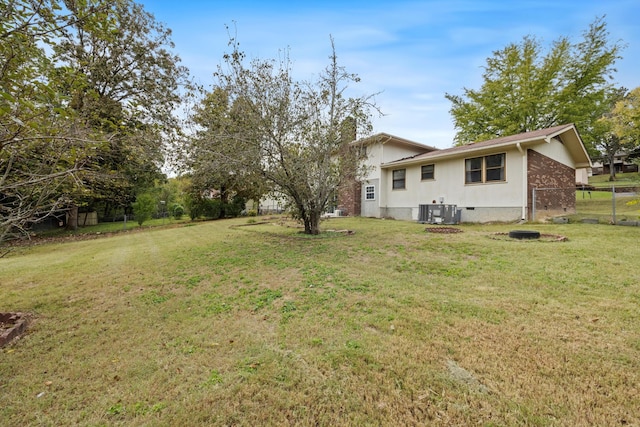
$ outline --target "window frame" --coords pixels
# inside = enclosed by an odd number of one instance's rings
[[[366,185],[365,188],[365,198],[364,196],[365,201],[374,201],[376,200],[375,193],[375,185]],[[369,191],[370,188],[373,191]],[[371,195],[373,197],[368,197]]]
[[[421,181],[432,180],[436,179],[435,178],[435,164],[429,164],[425,165],[421,165]],[[430,177],[425,177],[425,168],[428,168],[426,167],[431,167]],[[429,174],[429,172],[426,173]]]
[[[464,166],[464,179],[465,185],[470,184],[482,184],[491,183],[506,182],[506,153],[502,153],[490,154],[489,155],[466,158]],[[500,157],[500,164],[497,166],[493,165],[489,160],[491,158],[496,158]],[[480,167],[473,167],[472,161],[480,160]],[[497,170],[500,179],[488,178],[491,174],[492,177]],[[479,179],[475,179],[478,175],[479,172]],[[487,165],[491,163],[491,167]]]
[[[484,165],[485,163],[485,172],[484,174],[485,182],[502,182],[506,181],[506,153],[499,153],[497,154],[485,156]],[[489,166],[489,162],[488,159],[492,157],[496,157],[500,156],[500,166]],[[495,171],[499,171],[499,179],[489,179],[490,172],[494,172]]]
[[[392,190],[401,190],[406,189],[406,169],[394,169],[396,170],[392,170]],[[396,178],[396,173],[400,174],[398,173],[402,172],[402,178]]]

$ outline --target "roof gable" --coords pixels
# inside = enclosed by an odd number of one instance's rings
[[[407,147],[414,149],[424,150],[426,152],[430,151],[439,150],[437,148],[393,135],[386,133],[378,133],[368,137],[357,140],[352,143],[353,144],[372,145],[378,143],[382,145],[391,144]]]

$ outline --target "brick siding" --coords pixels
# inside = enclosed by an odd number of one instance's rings
[[[361,183],[355,180],[348,180],[338,188],[338,204],[337,208],[343,211],[343,215],[357,216],[361,214]]]
[[[529,218],[532,218],[533,196],[533,189],[554,189],[552,190],[540,190],[536,192],[535,220],[540,220],[546,217],[575,213],[575,169],[558,162],[531,149],[528,152],[528,164],[527,168],[528,180],[528,194]]]

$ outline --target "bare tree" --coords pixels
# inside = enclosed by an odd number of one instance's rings
[[[358,152],[350,144],[357,134],[364,135],[371,131],[371,112],[378,111],[372,96],[347,97],[348,84],[360,81],[357,76],[349,73],[338,64],[334,43],[331,38],[332,53],[329,64],[316,81],[295,81],[292,76],[291,64],[287,52],[278,60],[252,59],[247,66],[245,55],[239,51],[237,42],[233,37],[230,41],[231,53],[224,56],[225,62],[218,68],[216,89],[225,94],[241,113],[232,119],[227,115],[221,115],[200,134],[200,139],[204,134],[212,143],[209,153],[212,159],[233,168],[251,170],[259,174],[276,192],[285,196],[295,217],[303,221],[306,234],[318,234],[321,216],[340,184],[357,170]]]

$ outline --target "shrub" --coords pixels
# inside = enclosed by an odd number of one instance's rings
[[[221,212],[222,202],[218,199],[203,199],[203,207],[204,205],[203,214],[204,216],[210,219],[216,219],[220,218]]]
[[[184,212],[184,207],[178,203],[174,203],[171,208],[171,214],[175,219],[179,219],[183,216]]]
[[[146,221],[152,218],[152,216],[156,209],[156,200],[152,195],[145,193],[146,194],[141,194],[136,197],[136,201],[132,205],[136,220],[140,227]]]
[[[246,205],[246,202],[244,198],[237,196],[232,197],[232,201],[225,206],[225,212],[226,216],[231,217],[236,217],[240,216]]]

